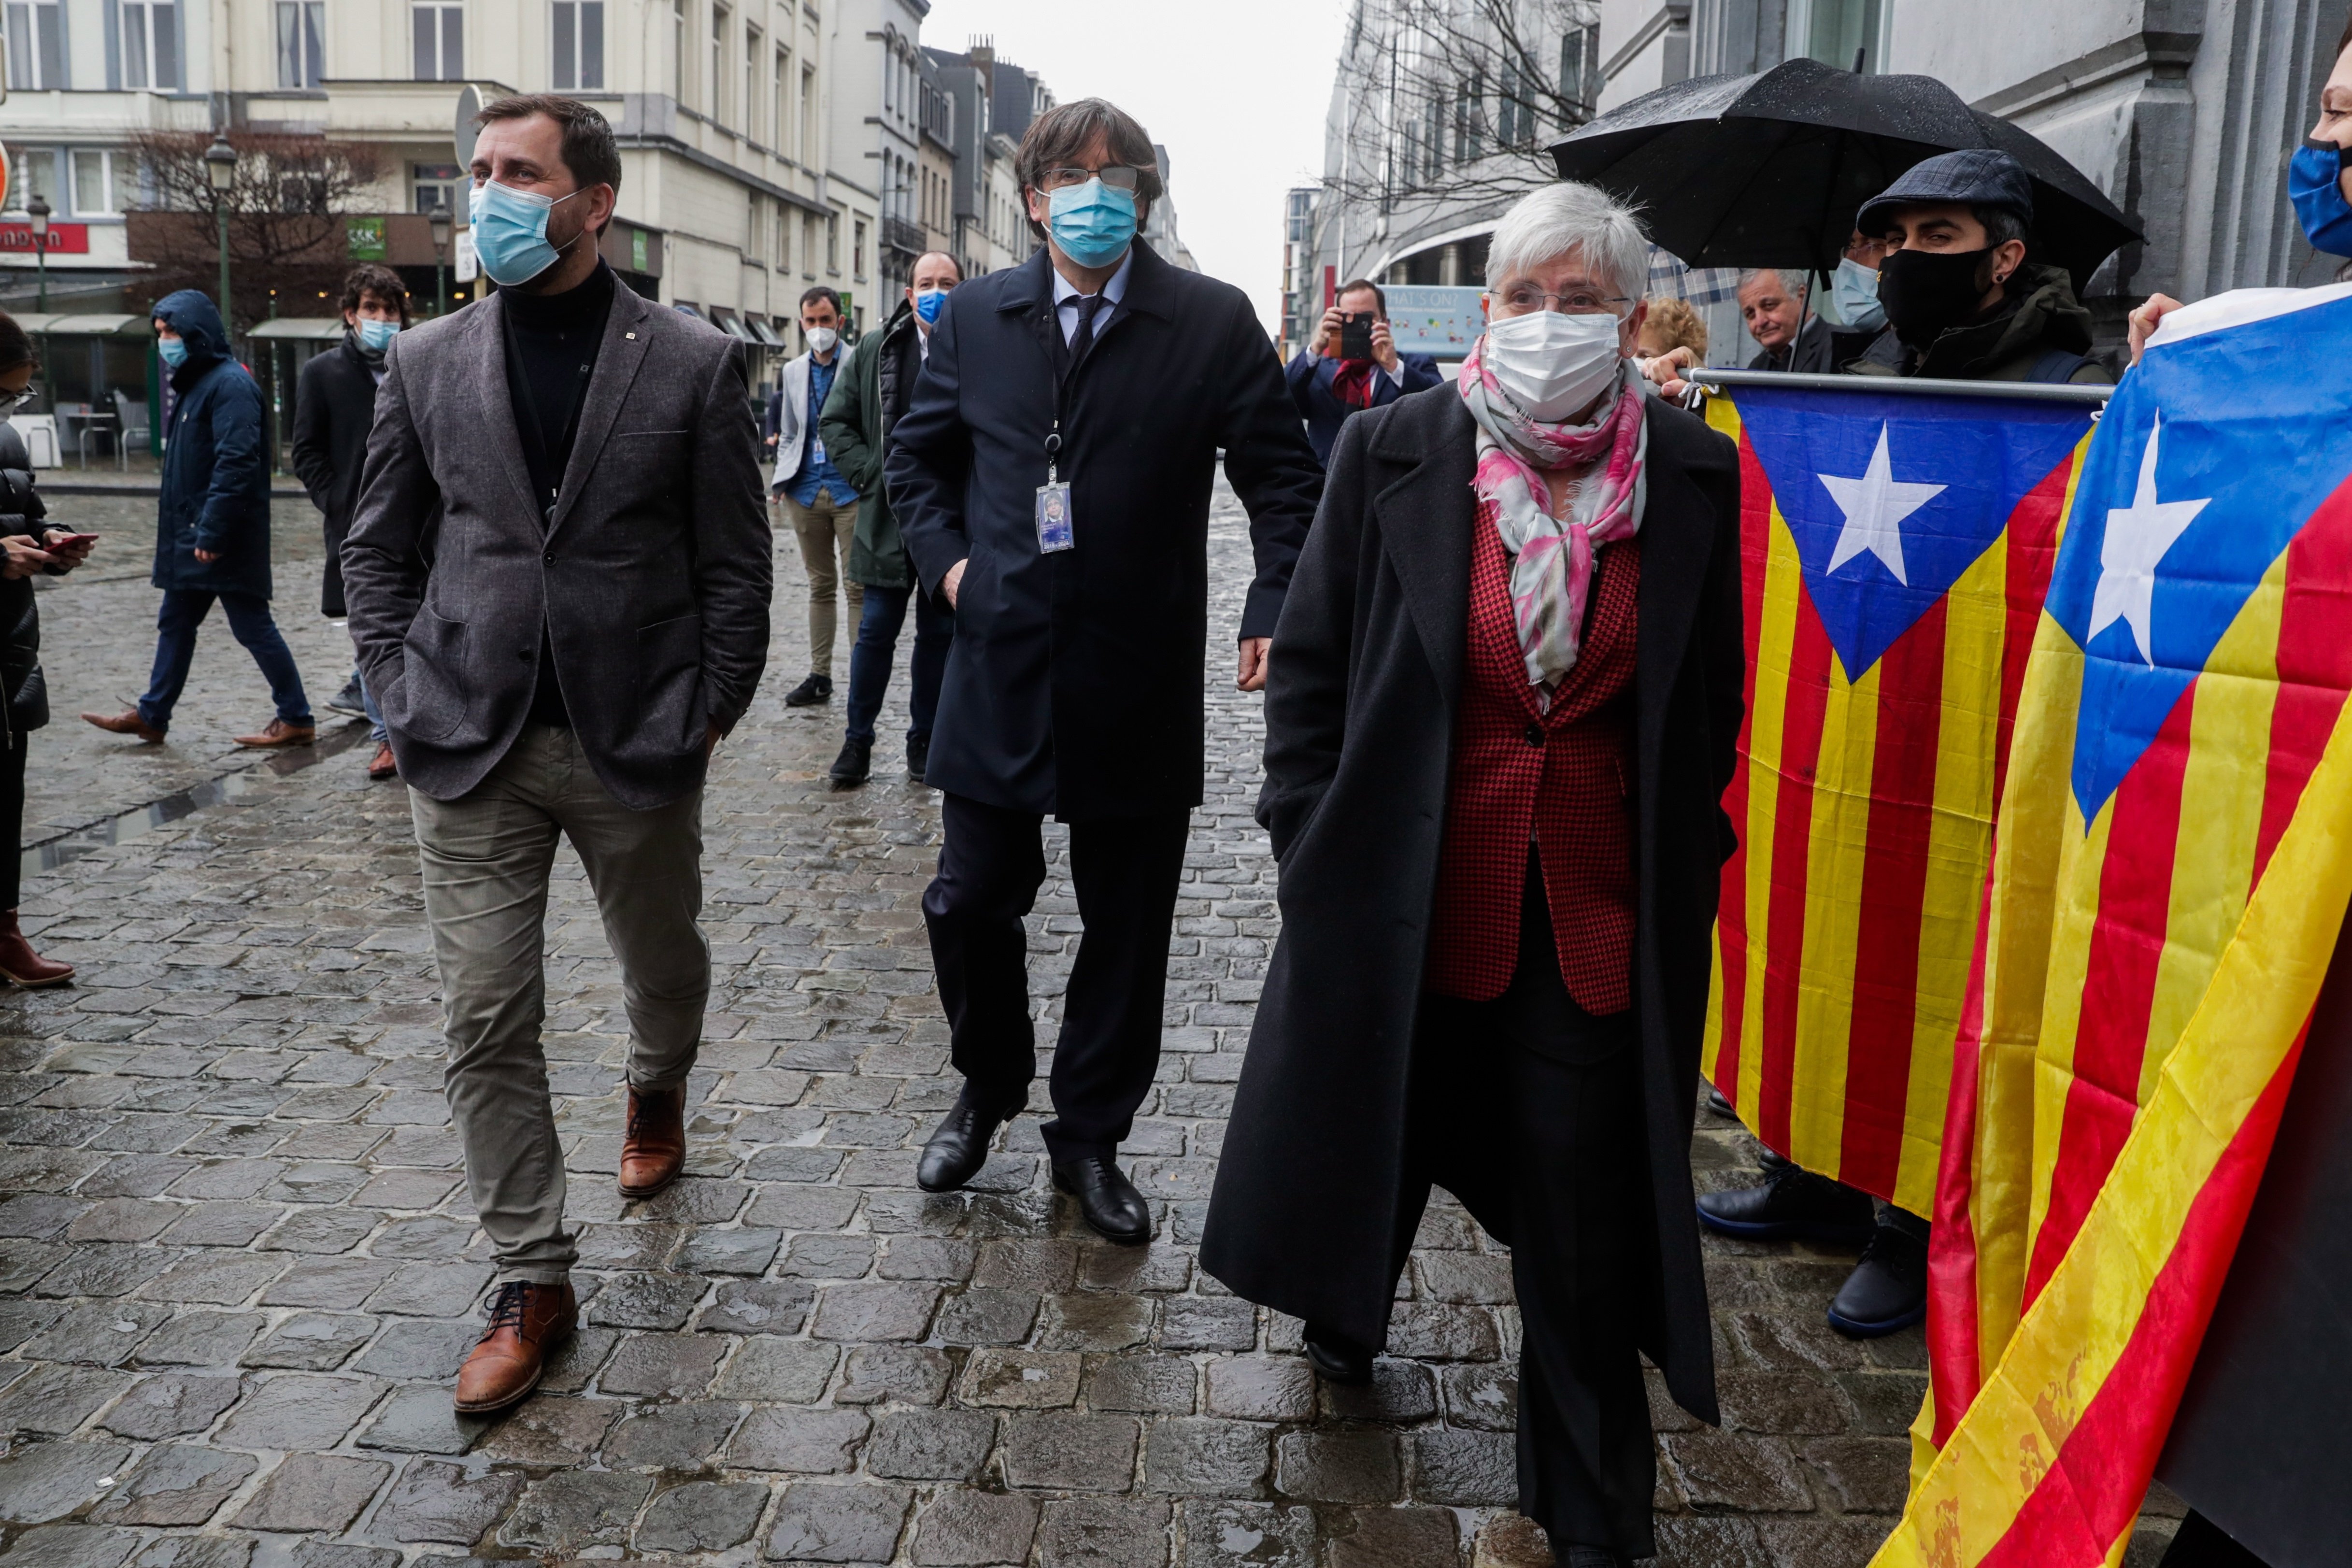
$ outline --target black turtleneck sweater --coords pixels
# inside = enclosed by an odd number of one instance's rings
[[[572,289],[557,294],[533,294],[519,289],[500,289],[505,325],[504,355],[512,411],[532,486],[545,519],[556,503],[574,439],[579,414],[596,361],[617,279],[602,259],[587,279]],[[568,727],[568,714],[554,667],[551,637],[543,622],[539,669],[530,714],[530,721]]]

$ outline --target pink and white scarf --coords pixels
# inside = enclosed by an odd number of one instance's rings
[[[1597,548],[1637,534],[1645,510],[1647,432],[1641,380],[1631,361],[1622,363],[1615,395],[1605,399],[1591,424],[1540,423],[1518,406],[1483,363],[1484,338],[1475,343],[1459,374],[1459,390],[1479,430],[1474,490],[1482,502],[1492,502],[1496,532],[1510,562],[1509,595],[1528,679],[1544,699],[1577,661]],[[1600,463],[1606,462],[1579,486],[1565,518],[1554,518],[1541,470]]]

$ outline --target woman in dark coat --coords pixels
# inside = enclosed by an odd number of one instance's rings
[[[87,558],[96,537],[42,527],[46,507],[35,489],[30,455],[14,426],[0,423],[0,820],[5,823],[7,846],[21,846],[29,733],[49,721],[45,680],[39,662],[39,624],[34,574],[61,574]],[[40,957],[21,932],[17,910],[21,873],[21,848],[6,848],[0,861],[0,978],[23,988],[53,985],[72,979],[74,967]],[[33,342],[13,318],[0,312],[0,416],[28,398],[36,364]]]
[[[1719,868],[1733,838],[1717,802],[1732,769],[1743,682],[1734,447],[1695,418],[1643,395],[1631,364],[1647,248],[1633,215],[1591,187],[1563,184],[1530,195],[1497,226],[1489,259],[1489,324],[1461,380],[1348,420],[1272,646],[1262,822],[1273,837],[1283,921],[1225,1142],[1200,1260],[1241,1295],[1307,1320],[1309,1357],[1328,1378],[1368,1376],[1431,1184],[1445,1185],[1512,1255],[1523,1328],[1518,1466],[1521,1510],[1545,1527],[1565,1568],[1651,1556],[1652,1438],[1638,1351],[1648,1352],[1685,1410],[1716,1420],[1712,1354],[1688,1163]]]

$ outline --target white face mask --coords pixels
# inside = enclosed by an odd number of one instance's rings
[[[806,329],[805,336],[812,352],[820,354],[829,353],[835,345],[838,334],[835,329],[828,327]]]
[[[1553,424],[1579,412],[1601,395],[1620,374],[1620,321],[1612,314],[1577,315],[1548,310],[1491,320],[1486,327],[1484,362],[1514,402],[1536,420]]]

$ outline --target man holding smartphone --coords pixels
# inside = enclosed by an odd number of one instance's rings
[[[1326,464],[1343,420],[1357,410],[1384,405],[1402,395],[1443,384],[1433,355],[1399,353],[1393,342],[1381,289],[1366,279],[1343,285],[1323,316],[1314,340],[1285,368],[1286,380],[1318,461]]]

